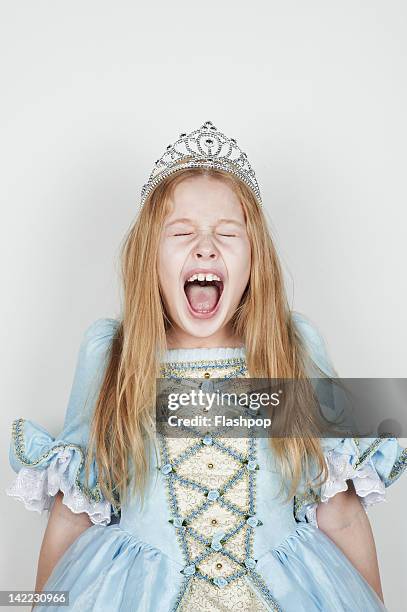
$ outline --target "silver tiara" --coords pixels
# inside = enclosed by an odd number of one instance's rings
[[[182,133],[177,141],[173,144],[168,145],[162,157],[156,161],[147,183],[142,186],[140,209],[143,205],[148,196],[163,179],[172,174],[186,168],[201,167],[207,167],[224,170],[237,176],[252,190],[260,206],[262,206],[262,201],[259,186],[254,172],[247,158],[246,153],[241,150],[234,138],[229,138],[219,131],[211,121],[206,121],[200,128],[188,134]]]

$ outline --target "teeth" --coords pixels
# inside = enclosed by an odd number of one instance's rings
[[[202,273],[192,275],[189,279],[188,277],[187,282],[192,282],[195,280],[202,281],[206,280],[207,281],[211,281],[215,280],[217,281],[221,281],[220,277],[214,274],[210,273],[206,274]]]

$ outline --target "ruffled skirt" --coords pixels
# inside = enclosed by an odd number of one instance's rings
[[[173,609],[185,577],[180,572],[181,567],[161,551],[143,542],[116,524],[108,526],[94,525],[83,532],[66,551],[56,565],[43,590],[63,590],[69,592],[69,606],[63,609],[79,612],[168,612]],[[277,547],[264,554],[258,561],[256,568],[279,608],[275,608],[263,597],[258,586],[253,585],[253,589],[262,601],[262,607],[271,610],[279,609],[283,612],[382,612],[386,609],[375,592],[334,543],[318,528],[310,524],[302,524]],[[246,612],[253,612],[229,603],[226,587],[219,589],[219,605],[210,609],[224,611],[239,609]],[[55,612],[55,607],[40,605],[35,608],[42,611]],[[202,609],[209,609],[204,601]],[[249,584],[253,584],[248,576]]]

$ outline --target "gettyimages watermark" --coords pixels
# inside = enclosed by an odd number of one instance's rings
[[[316,378],[298,379],[243,378],[223,379],[208,379],[186,378],[168,379],[158,378],[157,383],[156,406],[156,431],[169,437],[201,437],[207,434],[214,434],[225,437],[300,437],[305,434],[317,437],[407,437],[407,379]]]

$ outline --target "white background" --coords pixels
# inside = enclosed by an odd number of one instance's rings
[[[140,189],[166,145],[209,120],[243,147],[256,171],[286,276],[290,304],[317,324],[341,377],[404,377],[406,373],[406,208],[407,9],[404,1],[276,1],[134,2],[21,0],[1,3],[0,31],[1,93],[0,109],[2,320],[2,510],[1,589],[33,589],[39,548],[46,520],[3,492],[14,476],[7,458],[12,419],[20,416],[36,421],[55,436],[61,429],[81,337],[86,327],[98,317],[119,316],[118,253],[124,234],[136,215]],[[370,514],[376,540],[387,608],[395,612],[407,596],[407,567],[406,476],[388,490],[388,503],[373,507]]]

